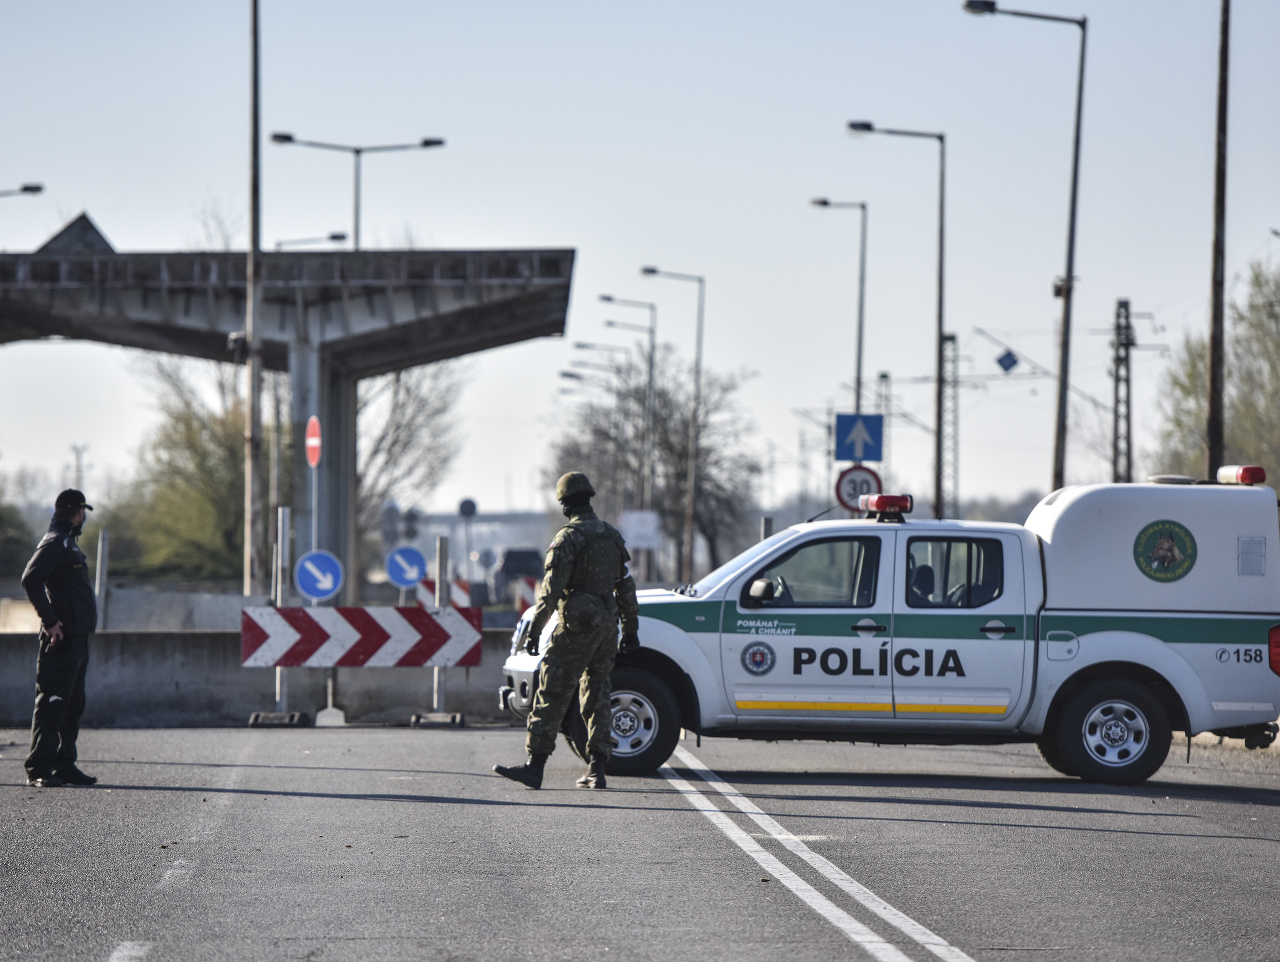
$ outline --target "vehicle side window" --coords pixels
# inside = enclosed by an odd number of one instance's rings
[[[912,608],[978,608],[998,598],[1002,594],[1004,569],[1002,545],[998,539],[914,538],[908,542],[906,604]]]
[[[773,597],[766,600],[751,600],[747,606],[769,608],[812,607],[869,607],[874,605],[880,553],[880,537],[832,539],[806,543],[794,549],[756,573],[744,589],[743,598],[746,603],[751,582],[765,578],[774,584]]]

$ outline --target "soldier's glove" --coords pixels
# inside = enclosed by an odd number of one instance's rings
[[[533,632],[531,623],[525,628],[525,638],[523,647],[528,654],[535,656],[539,653],[539,636]]]
[[[623,633],[620,639],[618,649],[620,654],[626,654],[640,647],[640,643],[637,632],[633,631],[629,631]]]

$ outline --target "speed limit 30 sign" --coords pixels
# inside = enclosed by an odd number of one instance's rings
[[[883,488],[881,479],[877,473],[861,465],[857,465],[844,470],[838,477],[836,488],[836,498],[849,511],[858,511],[858,500],[861,495],[882,493]]]

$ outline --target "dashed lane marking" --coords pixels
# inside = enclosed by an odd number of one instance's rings
[[[107,962],[142,962],[150,952],[151,944],[146,942],[122,942],[114,949],[109,957]]]
[[[801,839],[785,829],[774,819],[765,813],[748,798],[717,775],[684,747],[677,747],[675,753],[684,765],[695,772],[773,838],[813,867],[821,874],[864,906],[945,962],[975,962],[972,958],[882,899],[818,853],[811,850]]]
[[[669,766],[665,765],[658,770],[683,795],[693,808],[703,814],[731,840],[768,872],[851,940],[881,962],[911,962],[910,958],[869,928],[822,895],[737,826],[731,819],[699,791],[679,776]]]

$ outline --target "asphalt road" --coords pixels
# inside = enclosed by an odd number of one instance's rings
[[[687,740],[666,774],[612,781],[610,791],[576,789],[580,767],[562,746],[550,763],[546,788],[535,793],[491,775],[490,764],[522,757],[522,733],[516,730],[425,731],[396,729],[258,731],[244,730],[87,731],[81,737],[82,768],[102,778],[97,788],[28,789],[21,771],[27,733],[0,730],[0,958],[30,960],[485,960],[753,960],[1280,959],[1280,930],[1272,907],[1280,852],[1280,752],[1195,746],[1190,766],[1179,744],[1155,780],[1132,790],[1087,785],[1053,774],[1027,746],[943,749]]]

